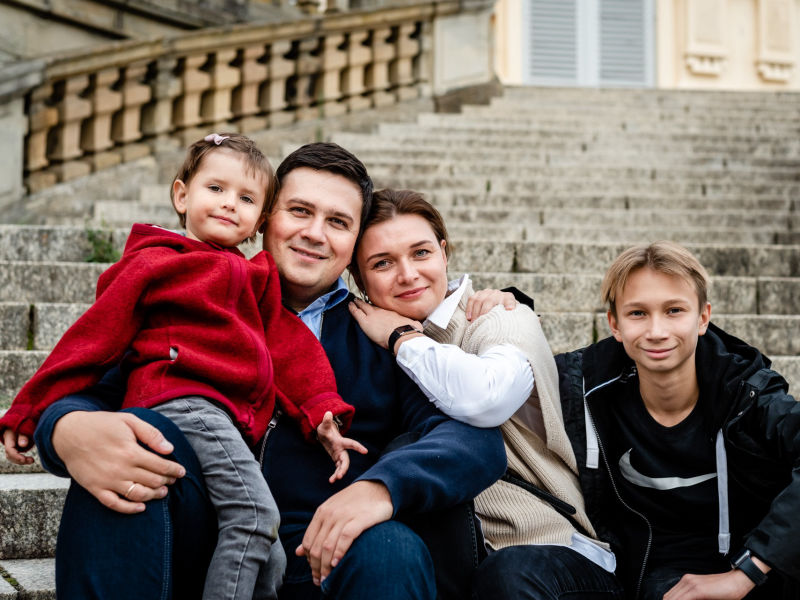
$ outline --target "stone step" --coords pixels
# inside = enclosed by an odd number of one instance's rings
[[[430,192],[444,190],[450,193],[477,193],[526,194],[530,193],[562,195],[573,193],[582,194],[592,193],[596,195],[624,195],[655,194],[661,196],[722,198],[731,196],[742,197],[766,195],[771,198],[797,198],[800,194],[800,186],[795,182],[745,182],[734,184],[723,180],[718,182],[702,180],[688,181],[658,178],[654,180],[610,180],[601,176],[576,180],[543,180],[525,177],[505,177],[493,174],[475,176],[467,173],[457,175],[443,174],[422,175],[402,172],[395,169],[378,168],[371,171],[377,189],[389,187]]]
[[[760,182],[778,185],[797,185],[800,175],[797,165],[779,169],[775,168],[761,172],[749,166],[711,169],[706,166],[692,167],[647,166],[643,165],[631,166],[603,165],[590,160],[581,165],[574,164],[565,166],[549,164],[538,165],[519,160],[513,161],[487,155],[483,161],[475,162],[428,158],[410,159],[389,156],[363,157],[368,169],[372,175],[406,173],[417,175],[457,175],[464,174],[476,176],[507,177],[523,177],[540,181],[559,181],[570,178],[580,181],[592,181],[599,178],[625,181],[629,183],[677,178],[690,182],[703,182],[712,184],[722,182],[733,184],[753,182]]]
[[[755,117],[748,120],[738,120],[732,121],[724,117],[715,118],[711,114],[705,119],[664,123],[635,117],[598,120],[593,117],[559,119],[546,114],[534,117],[495,114],[490,117],[477,117],[459,114],[431,113],[419,115],[416,125],[438,131],[453,129],[464,131],[506,131],[512,129],[533,131],[544,130],[554,131],[563,129],[591,131],[603,134],[607,132],[621,131],[632,134],[648,133],[661,135],[678,134],[697,135],[727,133],[739,135],[797,135],[800,131],[800,122],[763,121]]]
[[[800,228],[800,219],[796,213],[789,212],[742,210],[676,210],[651,208],[643,209],[571,209],[567,208],[551,209],[509,208],[443,208],[439,209],[446,223],[456,223],[534,225],[565,227],[611,227],[617,229],[628,227],[657,227],[662,226],[675,228],[696,227],[698,223],[711,225],[715,228],[751,229],[778,231],[791,231]]]
[[[0,574],[4,575],[13,580],[15,584],[14,587],[0,576],[0,600],[55,600],[55,563],[53,558],[39,559],[0,560]]]
[[[501,131],[486,129],[479,136],[469,130],[449,129],[449,138],[437,131],[419,126],[396,127],[391,124],[381,124],[376,135],[359,133],[336,133],[332,139],[346,147],[361,151],[391,151],[406,147],[410,150],[464,152],[478,152],[482,143],[491,152],[507,152],[532,153],[535,157],[541,150],[556,157],[568,151],[574,160],[579,160],[584,152],[594,151],[624,157],[639,153],[646,162],[664,154],[666,162],[697,156],[763,159],[783,156],[788,160],[796,159],[800,153],[800,141],[776,135],[751,135],[714,133],[705,135],[642,133],[631,135],[624,131],[568,130],[553,130],[539,129],[532,131],[521,128],[508,128]]]
[[[595,103],[562,101],[558,103],[551,103],[527,99],[523,101],[512,96],[499,96],[491,99],[488,105],[463,105],[460,110],[461,114],[482,116],[499,114],[510,115],[539,115],[545,113],[549,115],[579,117],[584,115],[587,108],[591,108],[591,117],[600,118],[612,115],[646,117],[654,120],[691,119],[699,119],[711,115],[715,117],[725,116],[733,119],[749,119],[755,115],[767,121],[779,121],[784,118],[793,121],[800,119],[800,110],[795,106],[782,106],[777,108],[765,103],[746,105],[718,103],[699,107],[686,102],[648,104],[644,103],[632,104],[629,100],[618,103]]]
[[[8,474],[0,475],[0,530],[4,533],[0,539],[0,559],[43,558],[54,556],[55,542],[63,502],[69,483],[68,479],[60,478],[44,473]]]

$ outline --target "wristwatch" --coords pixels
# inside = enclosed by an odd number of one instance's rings
[[[402,325],[393,330],[389,337],[387,346],[390,351],[394,355],[394,349],[397,342],[399,338],[405,335],[412,333],[424,333],[411,325]]]
[[[753,562],[751,553],[749,549],[745,548],[734,556],[731,564],[732,568],[740,570],[758,587],[767,581],[767,575]]]

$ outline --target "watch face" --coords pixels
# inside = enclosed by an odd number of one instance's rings
[[[415,331],[415,328],[411,325],[403,325],[393,330],[397,333],[403,333],[413,331]]]

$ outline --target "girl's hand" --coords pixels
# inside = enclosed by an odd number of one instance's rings
[[[403,325],[410,325],[421,331],[422,327],[420,322],[402,316],[395,312],[376,307],[362,300],[356,299],[348,305],[350,312],[366,335],[375,343],[386,349],[389,337],[393,330]]]
[[[344,476],[349,467],[349,455],[347,450],[351,449],[365,455],[368,451],[362,444],[350,438],[346,438],[342,436],[337,425],[333,419],[333,414],[329,411],[324,414],[322,423],[317,427],[317,437],[336,465],[335,471],[329,479],[329,483],[333,483]]]
[[[27,465],[33,463],[34,459],[29,456],[25,456],[23,453],[30,451],[33,446],[30,439],[24,435],[20,435],[10,429],[3,430],[3,442],[7,458],[11,462],[20,465]]]
[[[493,289],[486,289],[475,292],[468,300],[466,310],[466,317],[469,322],[491,311],[494,307],[502,304],[506,310],[513,310],[518,304],[512,293]]]

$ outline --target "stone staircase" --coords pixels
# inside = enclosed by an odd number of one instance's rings
[[[460,114],[423,114],[413,123],[383,123],[372,133],[337,133],[332,138],[364,159],[377,185],[419,189],[440,208],[450,228],[455,253],[449,266],[452,276],[468,270],[478,286],[516,286],[532,295],[554,352],[582,346],[609,334],[598,292],[602,274],[613,258],[630,243],[667,238],[683,243],[696,253],[712,275],[712,321],[765,351],[794,388],[800,384],[800,109],[797,95],[667,91],[510,88],[488,106],[466,106]],[[4,409],[61,335],[93,299],[96,278],[108,264],[85,262],[91,254],[102,260],[110,248],[121,249],[131,222],[140,220],[176,227],[166,181],[141,187],[135,196],[113,200],[97,196],[88,223],[32,226],[0,225],[0,410]],[[52,554],[65,481],[41,474],[41,468],[13,468],[0,461],[0,598],[46,598],[52,596]]]

